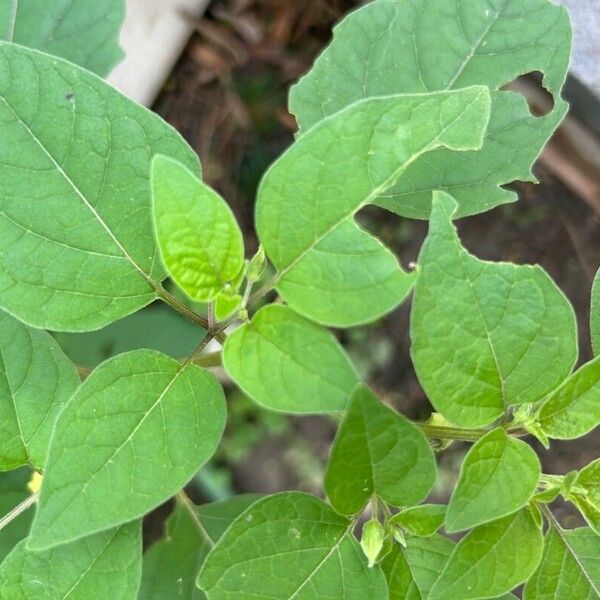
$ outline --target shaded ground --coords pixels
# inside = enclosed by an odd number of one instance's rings
[[[254,194],[262,172],[293,140],[294,120],[286,111],[287,90],[292,82],[308,68],[317,53],[329,39],[332,23],[358,3],[347,0],[317,0],[305,3],[292,0],[215,0],[154,108],[183,134],[201,156],[206,180],[228,199],[244,228],[249,252],[257,247],[252,223]],[[521,201],[459,222],[459,229],[466,247],[481,258],[540,264],[551,274],[573,303],[579,320],[581,361],[591,358],[588,328],[590,283],[600,262],[599,217],[548,172],[537,169],[540,185],[518,184]],[[232,485],[239,491],[274,491],[294,487],[320,492],[322,469],[336,424],[326,419],[290,419],[268,416],[238,398],[231,399],[237,408],[219,461],[234,473]],[[341,338],[357,363],[381,396],[413,418],[424,418],[430,410],[409,361],[408,303],[374,326],[342,332]],[[426,223],[404,220],[371,208],[365,217],[369,227],[397,252],[404,266],[415,260],[426,231]],[[586,463],[600,453],[598,433],[574,443],[554,443],[551,451],[542,453],[545,472],[563,473]],[[440,495],[445,495],[465,448],[458,446],[443,455]]]

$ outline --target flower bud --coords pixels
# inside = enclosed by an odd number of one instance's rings
[[[368,558],[368,567],[373,567],[375,564],[384,544],[385,531],[383,526],[377,519],[372,519],[363,526],[361,540],[360,544],[364,554]]]

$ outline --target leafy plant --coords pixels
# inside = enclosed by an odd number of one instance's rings
[[[89,71],[104,74],[119,56],[116,43],[123,2],[21,2],[1,5],[0,24],[7,33],[0,49],[0,467],[13,473],[0,481],[0,503],[7,516],[0,521],[0,596],[7,600],[39,598],[147,598],[335,600],[514,598],[511,592],[523,583],[525,600],[600,598],[600,469],[598,461],[568,475],[544,474],[529,440],[575,439],[600,425],[600,365],[598,357],[572,373],[577,357],[576,319],[567,298],[540,267],[481,261],[462,247],[453,220],[517,199],[504,185],[515,180],[534,180],[530,167],[568,109],[560,94],[569,63],[571,31],[567,12],[547,0],[375,0],[345,18],[311,71],[291,91],[290,106],[301,127],[296,141],[264,175],[257,197],[256,222],[261,248],[246,261],[242,234],[226,201],[202,181],[198,159],[181,137],[157,116],[134,104]],[[221,363],[230,379],[260,406],[287,414],[323,413],[341,418],[323,484],[329,502],[296,490],[263,497],[243,496],[195,507],[183,488],[217,449],[226,421],[225,394],[210,368]],[[412,358],[419,380],[436,411],[426,423],[413,422],[382,402],[361,378],[335,336],[325,328],[368,324],[399,306],[412,291]],[[414,269],[405,271],[389,248],[357,223],[357,212],[374,203],[406,217],[429,219],[429,233]],[[176,351],[131,347],[114,333],[131,325],[132,314],[155,301],[162,301],[155,327],[173,327],[164,310],[197,324],[196,349],[180,360]],[[471,442],[448,506],[426,503],[437,478],[435,453],[454,440]],[[128,351],[106,360],[98,349],[91,373],[76,368],[44,329],[55,331],[68,348],[74,339],[64,332],[92,332]],[[555,107],[545,116],[532,115],[523,96],[505,88],[515,77],[539,70]],[[163,536],[142,554],[141,518],[172,497],[176,499]],[[548,507],[560,495],[578,508],[590,527],[565,531]],[[594,286],[592,312],[594,347],[599,348],[599,288]],[[218,355],[205,351],[213,338],[223,345]],[[188,300],[168,291],[167,276]],[[280,301],[260,307],[275,291]]]

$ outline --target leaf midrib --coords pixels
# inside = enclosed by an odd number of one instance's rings
[[[120,529],[117,529],[93,559],[88,566],[80,575],[71,587],[66,593],[61,600],[66,600],[76,589],[91,570],[96,563],[101,557],[107,549],[111,544],[117,535],[120,531]]]
[[[556,527],[551,523],[551,527],[553,527],[559,536],[565,547],[573,557],[576,563],[584,575],[586,580],[589,584],[591,588],[596,594],[600,599],[600,589],[596,585],[592,578],[588,574],[586,570],[581,562],[577,553],[570,543],[562,528]]]
[[[189,364],[183,364],[177,371],[163,390],[158,396],[156,400],[144,414],[140,420],[124,441],[115,449],[104,463],[85,483],[76,495],[62,507],[62,511],[57,514],[53,520],[47,525],[46,530],[50,530],[53,524],[57,522],[68,510],[70,507],[81,494],[85,494],[89,486],[95,479],[113,460],[132,439],[149,417],[160,404],[182,373],[184,373]],[[47,547],[50,548],[54,547],[54,544],[44,546],[40,549]],[[66,541],[78,539],[78,538],[70,538]]]
[[[291,260],[287,266],[277,272],[272,284],[274,286],[324,239],[330,234],[347,219],[354,217],[358,211],[370,204],[393,185],[407,168],[414,162],[423,155],[439,147],[446,147],[438,144],[440,139],[474,104],[480,100],[480,95],[478,94],[464,107],[462,111],[437,134],[435,138],[423,146],[421,150],[416,152],[408,159],[382,184],[371,191],[364,200],[359,203],[357,207],[346,214],[342,215],[325,231],[314,239],[305,250],[301,251],[295,258]],[[335,112],[333,115],[324,120],[325,121],[340,114]],[[434,92],[433,94],[442,94],[446,92]],[[409,96],[413,96],[416,94],[404,94]],[[422,94],[426,96],[431,94]]]
[[[52,154],[46,147],[41,140],[30,127],[13,108],[4,96],[0,96],[0,99],[18,122],[22,125],[32,139],[48,159],[52,165],[64,179],[68,184],[109,237],[113,243],[122,255],[154,290],[158,291],[159,286],[137,263],[118,239],[114,233],[95,208],[87,199],[83,193]]]

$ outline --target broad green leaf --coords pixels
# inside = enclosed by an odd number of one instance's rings
[[[572,307],[562,292],[540,267],[482,261],[470,254],[462,247],[452,220],[457,203],[445,193],[435,193],[429,233],[421,251],[411,317],[412,357],[418,377],[434,407],[449,421],[468,427],[484,426],[499,418],[509,405],[536,402],[557,387],[571,371],[577,356],[576,322]]]
[[[153,155],[159,153],[171,156],[197,172],[198,159],[179,135],[157,116],[126,98],[91,73],[59,59],[11,44],[0,43],[0,120],[3,124],[0,144],[0,306],[27,324],[40,328],[63,331],[79,331],[96,329],[138,310],[156,298],[158,284],[165,277],[154,238],[151,210],[150,166]]]
[[[261,497],[257,495],[248,494],[234,497],[230,499],[197,507],[184,500],[178,500],[176,507],[167,520],[165,536],[146,552],[143,559],[142,581],[138,600],[155,600],[173,598],[184,600],[203,600],[207,597],[196,585],[196,577],[207,554],[235,518]]]
[[[597,459],[579,471],[573,486],[584,490],[589,501],[600,510],[600,459]]]
[[[429,600],[446,600],[450,598],[459,598],[463,600],[495,597],[507,593],[528,579],[536,569],[541,559],[543,547],[543,538],[542,533],[529,508],[525,508],[517,513],[473,529],[457,544],[442,573],[431,588]]]
[[[464,153],[442,148],[416,160],[390,190],[384,191],[377,203],[401,215],[425,219],[429,216],[432,190],[445,190],[457,198],[459,216],[485,211],[496,205],[517,200],[516,192],[500,187],[515,180],[536,181],[530,168],[546,142],[566,113],[568,106],[560,96],[570,59],[571,31],[568,14],[549,0],[489,0],[483,3],[464,0],[377,0],[353,13],[335,28],[333,40],[317,60],[313,68],[290,92],[290,107],[304,133],[324,118],[360,100],[400,93],[419,93],[456,89],[475,84],[487,85],[493,92],[490,124],[481,151]],[[543,86],[553,95],[554,109],[541,119],[532,115],[524,98],[516,93],[498,90],[523,74],[534,71],[544,72]]]
[[[197,325],[173,310],[165,304],[158,302],[138,312],[96,331],[81,333],[58,333],[53,335],[68,357],[76,364],[87,367],[95,367],[106,360],[122,353],[143,348],[159,351],[175,358],[179,358],[190,355],[198,345],[202,332]]]
[[[589,526],[595,533],[595,534],[600,536],[600,510],[586,495],[582,495],[574,491],[568,498],[577,508]]]
[[[5,470],[28,464],[40,469],[44,467],[54,425],[58,415],[80,383],[76,370],[61,350],[55,340],[46,332],[31,329],[0,310],[0,470]]]
[[[22,468],[17,470],[0,474],[0,518],[6,515],[30,495],[27,485],[31,475],[31,471],[27,468]],[[0,531],[0,564],[17,543],[27,536],[33,516],[33,509],[29,509],[11,522]]]
[[[592,288],[591,297],[590,322],[591,343],[595,356],[600,354],[600,268],[595,276]]]
[[[565,497],[572,502],[579,510],[584,517],[590,527],[600,536],[600,460],[596,460],[589,464],[578,473],[571,486],[569,486]]]
[[[244,266],[244,245],[240,229],[231,210],[225,201],[184,166],[167,157],[159,155],[154,158],[152,165],[153,214],[157,239],[164,265],[175,283],[194,301],[203,302],[213,301],[223,290],[228,290]]]
[[[535,492],[539,482],[541,469],[538,457],[527,443],[509,436],[501,426],[484,435],[470,450],[462,463],[458,481],[450,500],[446,516],[445,525],[448,532],[461,531],[513,513],[525,506]]]
[[[571,530],[558,530],[551,526],[546,536],[544,554],[538,570],[527,583],[524,592],[524,600],[596,600],[600,598],[600,537],[588,529],[582,528]]]
[[[592,430],[600,424],[600,405],[598,401],[600,393],[600,356],[584,365],[563,382],[548,398],[544,403],[538,415],[538,421],[545,434],[552,438],[559,439],[574,439],[584,435]]]
[[[229,335],[223,350],[223,365],[231,377],[248,396],[265,407],[274,410],[293,413],[321,413],[345,410],[351,394],[358,382],[358,376],[342,348],[330,332],[306,320],[287,307],[279,305],[271,305],[263,308],[256,313],[250,323],[244,325]]]
[[[317,322],[335,326],[346,327],[370,321],[386,313],[397,306],[408,294],[414,283],[415,275],[404,271],[399,267],[397,258],[377,239],[361,228],[349,217],[329,233],[280,280],[277,290],[297,310]]]
[[[425,600],[434,582],[443,570],[446,563],[454,548],[454,543],[438,534],[428,538],[411,537],[407,538],[407,547],[403,548],[398,543],[382,564],[382,568],[386,576],[390,593],[389,600]]]
[[[412,276],[403,272],[387,249],[359,228],[352,218],[361,208],[371,203],[401,175],[408,165],[421,155],[440,147],[450,147],[460,150],[479,149],[489,118],[489,93],[486,87],[476,86],[462,90],[435,94],[401,95],[364,100],[321,122],[293,144],[267,172],[259,188],[256,212],[257,229],[266,254],[278,271],[275,284],[282,297],[298,312],[325,324],[348,326],[373,320],[396,306],[405,296],[412,283]],[[362,292],[370,287],[366,302]]]
[[[417,504],[427,496],[435,482],[437,470],[433,452],[426,438],[420,430],[403,416],[380,402],[368,388],[360,386],[352,393],[351,403],[334,441],[325,477],[325,489],[333,507],[342,514],[356,514],[362,511],[374,493],[388,504],[398,506]]]
[[[141,554],[142,546],[140,521],[136,521],[47,551],[35,552],[28,549],[25,540],[20,542],[0,566],[0,597],[4,600],[89,600],[93,598],[116,600],[136,600],[141,571]]]
[[[387,587],[382,573],[377,567],[369,569],[358,543],[352,535],[352,522],[338,514],[319,499],[299,492],[286,492],[259,500],[237,518],[217,543],[204,563],[199,578],[199,585],[206,593],[209,600],[255,600],[265,598],[276,600],[379,600],[387,597]]]
[[[424,504],[418,506],[410,507],[401,511],[389,519],[389,523],[400,527],[405,531],[413,535],[424,537],[433,536],[443,524],[447,507],[439,504]]]
[[[387,579],[390,593],[389,600],[425,600],[433,584],[444,568],[454,548],[453,542],[439,535],[435,535],[426,539],[415,537],[408,538],[406,549],[397,544],[382,565],[383,569]],[[505,594],[496,600],[516,600],[515,596],[511,594]]]
[[[201,368],[188,364],[181,365],[171,358],[152,351],[141,350],[119,356],[104,363],[84,382],[59,417],[49,454],[37,512],[28,544],[31,549],[42,550],[136,519],[168,499],[184,486],[214,452],[224,429],[226,408],[223,391],[215,377]]]
[[[118,43],[119,33],[125,16],[125,0],[45,0],[4,0],[0,4],[0,38],[12,42],[64,58],[102,76],[107,75],[124,55]]]

